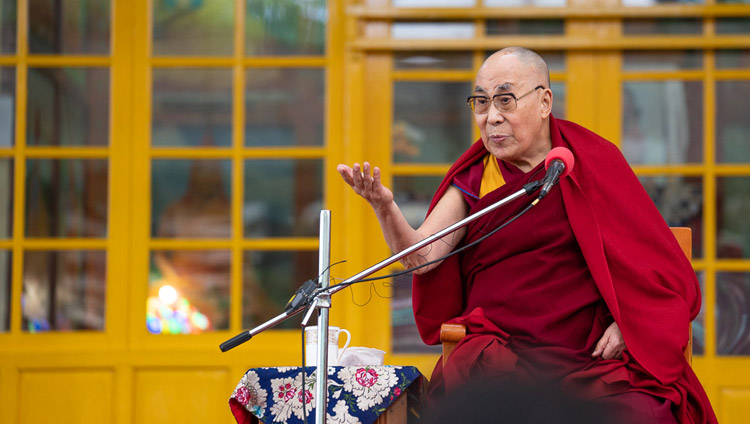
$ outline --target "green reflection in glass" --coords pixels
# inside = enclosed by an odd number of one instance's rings
[[[703,87],[701,82],[670,80],[657,82],[628,82],[623,84],[622,127],[622,151],[630,164],[673,164],[700,163],[703,159]]]
[[[10,320],[11,278],[12,264],[12,252],[9,250],[0,250],[0,332],[6,332],[9,330]]]
[[[246,13],[246,55],[321,55],[325,53],[325,46],[327,14],[326,0],[247,0]]]
[[[672,227],[688,227],[696,229],[703,229],[703,179],[699,177],[669,176],[640,176],[640,181],[668,225]],[[703,256],[703,231],[695,230],[692,233],[692,248],[694,258],[699,258]]]
[[[324,142],[325,89],[324,70],[319,68],[264,68],[247,71],[246,108],[246,124],[245,142],[247,146],[322,146]]]
[[[750,143],[748,143],[748,134],[750,134],[750,123],[747,112],[748,97],[750,99],[750,81],[721,81],[716,83],[716,157],[719,162],[726,163],[745,163],[750,162]]]
[[[105,68],[28,68],[28,98],[26,134],[28,146],[105,146],[109,144],[109,70]]]
[[[750,50],[734,50],[731,49],[727,50],[717,50],[715,54],[716,65],[717,69],[740,69],[742,70],[750,68]]]
[[[0,54],[11,54],[15,53],[16,49],[17,17],[17,0],[0,0]]]
[[[13,160],[8,158],[0,158],[0,238],[7,239],[11,237],[12,231],[13,201],[14,171]]]
[[[154,0],[153,5],[153,53],[157,56],[199,55],[228,56],[233,54],[235,20],[234,15],[235,9],[234,0],[213,0],[209,1],[197,0],[184,1],[168,0]]]
[[[629,71],[636,70],[640,71],[647,70],[655,70],[664,71],[677,70],[700,69],[703,67],[703,52],[696,50],[688,50],[684,51],[632,51],[624,52],[622,64],[623,70]]]
[[[231,234],[230,198],[231,160],[207,160],[159,159],[152,161],[152,222],[152,236],[162,238],[228,238]]]
[[[489,36],[506,35],[564,35],[564,21],[560,19],[501,19],[499,20],[488,20],[486,26],[486,34]]]
[[[628,19],[623,21],[623,34],[630,35],[683,35],[692,34],[697,35],[702,34],[703,28],[703,24],[702,19],[696,18],[654,18],[652,19]]]
[[[750,177],[723,177],[717,178],[717,257],[727,259],[745,259],[750,258],[750,221],[748,217],[750,213]]]
[[[316,251],[245,251],[243,257],[243,328],[252,328],[282,313],[286,304],[293,294],[302,283],[309,279],[315,279],[318,275],[318,256]],[[299,328],[302,317],[301,315],[286,321],[274,328]]]
[[[232,87],[232,71],[228,69],[204,68],[191,69],[179,68],[153,69],[152,146],[174,146],[227,147],[231,146]]]
[[[106,253],[102,251],[25,251],[24,256],[22,304],[22,327],[24,332],[31,332],[93,330],[100,331],[105,329],[106,291]]]
[[[209,331],[229,329],[231,252],[227,250],[170,250],[152,252],[151,256],[148,289],[146,304],[146,327],[151,334],[197,334]]]
[[[9,67],[0,67],[0,148],[5,148],[13,146],[15,141],[15,97],[16,87],[15,68]]]
[[[246,160],[245,165],[245,189],[243,213],[245,236],[250,238],[271,237],[310,237],[318,235],[319,213],[323,205],[323,197],[322,160],[316,159],[302,160],[281,159],[277,160]]]
[[[442,177],[419,176],[398,176],[393,178],[393,189],[394,199],[399,206],[410,225],[414,228],[419,227],[423,222],[425,218],[433,195],[442,179]]]
[[[750,34],[750,18],[733,18],[717,18],[715,23],[716,27],[716,34]]]
[[[718,355],[740,355],[745,356],[750,355],[750,316],[748,312],[750,308],[750,273],[736,272],[721,272],[716,274],[716,349]]]
[[[109,53],[111,11],[110,0],[97,0],[80,2],[45,0],[29,0],[29,52],[39,54],[85,54],[104,55]]]
[[[25,234],[28,237],[90,237],[101,238],[107,236],[108,199],[108,161],[104,159],[28,159],[26,165]]]
[[[394,85],[394,106],[392,144],[394,162],[433,163],[452,163],[473,142],[471,132],[472,114],[466,103],[466,98],[472,93],[472,84],[467,82],[406,82],[396,81]]]

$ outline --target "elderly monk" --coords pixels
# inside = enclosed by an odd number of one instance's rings
[[[545,175],[543,160],[553,147],[569,148],[577,165],[538,204],[507,227],[464,252],[415,271],[412,302],[419,331],[426,344],[437,344],[441,322],[465,323],[468,335],[459,343],[443,369],[440,360],[432,376],[431,395],[438,396],[469,378],[489,375],[514,381],[553,382],[567,390],[604,404],[626,423],[716,423],[716,419],[703,389],[683,355],[688,339],[688,326],[700,309],[700,291],[696,276],[666,224],[616,146],[574,123],[555,119],[551,114],[553,100],[547,66],[540,56],[526,48],[510,47],[489,56],[476,75],[474,94],[468,99],[482,137],[456,161],[439,187],[423,224],[416,230],[411,228],[393,199],[392,192],[381,184],[380,169],[369,164],[337,167],[344,180],[373,207],[390,249],[397,252],[497,201]],[[458,247],[473,242],[518,213],[531,199],[519,198],[402,260],[410,268],[442,257]]]

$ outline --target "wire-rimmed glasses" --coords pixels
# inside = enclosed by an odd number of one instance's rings
[[[544,89],[544,86],[539,85],[530,91],[518,97],[517,97],[512,93],[505,93],[495,94],[492,98],[482,95],[469,96],[467,99],[467,103],[471,109],[476,114],[484,114],[488,112],[492,103],[499,112],[513,112],[517,107],[517,102],[523,98],[539,89]]]

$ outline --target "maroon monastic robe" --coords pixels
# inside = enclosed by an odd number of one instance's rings
[[[550,117],[552,147],[563,146],[571,149],[576,162],[571,174],[525,215],[464,254],[446,259],[439,267],[413,279],[413,307],[420,334],[427,344],[438,344],[440,324],[450,321],[466,324],[469,334],[458,346],[443,370],[440,361],[433,376],[436,386],[448,389],[475,372],[534,380],[553,379],[587,397],[596,398],[635,390],[673,402],[676,419],[682,423],[713,423],[717,422],[703,389],[683,355],[688,339],[688,326],[700,309],[700,290],[694,271],[659,213],[616,146],[580,126]],[[480,140],[462,155],[448,173],[433,199],[431,210],[452,183],[463,191],[473,214],[545,174],[542,165],[526,174],[508,164],[500,163],[506,184],[478,200],[471,197],[477,184],[477,164],[488,153]],[[523,197],[468,225],[464,244],[476,240],[512,216],[531,200]],[[591,350],[612,320],[619,324],[627,349],[620,360],[591,359]]]

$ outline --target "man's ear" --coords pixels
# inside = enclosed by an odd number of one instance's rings
[[[550,88],[545,88],[541,102],[541,111],[542,119],[548,118],[551,113],[553,101],[553,94]]]

